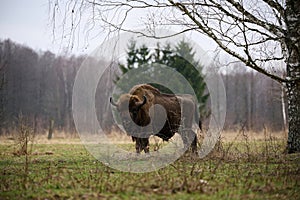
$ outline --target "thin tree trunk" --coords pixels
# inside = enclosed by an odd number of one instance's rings
[[[54,121],[55,120],[51,119],[50,118],[49,123],[48,138],[49,140],[52,139],[53,133]]]
[[[287,89],[288,109],[289,123],[288,142],[288,146],[287,148],[289,153],[291,153],[300,152],[300,85],[298,80],[298,83],[290,82],[292,83],[287,84]]]
[[[256,103],[255,100],[254,80],[255,76],[254,72],[251,71],[250,78],[251,76],[250,81],[250,103],[251,101],[250,108],[250,117],[249,115],[250,125],[251,129],[254,130],[253,120],[255,104]]]
[[[284,127],[283,128],[285,134],[287,130],[287,122],[286,111],[285,96],[285,89],[282,85],[281,90],[281,99],[282,111],[283,123]]]
[[[289,127],[287,151],[290,153],[300,152],[300,79],[299,81],[300,75],[300,1],[294,0],[286,0],[286,16],[287,32],[285,40],[286,45],[287,49],[287,79],[290,79],[286,86],[287,88],[288,112],[289,120]]]

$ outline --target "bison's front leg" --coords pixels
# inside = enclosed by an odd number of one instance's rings
[[[136,149],[136,153],[139,153],[144,150],[145,153],[149,153],[149,139],[147,138],[135,138],[136,146],[135,144]]]

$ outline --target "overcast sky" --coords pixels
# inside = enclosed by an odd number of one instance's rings
[[[63,53],[66,46],[66,44],[61,45],[61,41],[59,38],[59,32],[56,36],[56,40],[53,40],[52,27],[51,21],[49,19],[49,7],[48,0],[0,0],[0,39],[3,40],[8,38],[13,41],[30,47],[37,51],[42,50],[49,50],[57,54]],[[85,36],[83,35],[75,42],[76,44],[72,50],[68,49],[69,53],[84,54],[88,54],[94,50],[102,41],[103,34],[93,38],[89,38],[88,47],[86,43]],[[213,45],[205,40],[204,37],[198,34],[198,35],[192,39],[201,40],[201,47],[205,50],[212,50],[215,45]]]
[[[58,40],[54,41],[53,40],[51,21],[49,19],[49,10],[48,0],[0,0],[0,40],[8,39],[8,38],[15,42],[25,45],[29,46],[35,50],[50,50],[55,53],[61,53],[63,48]],[[94,46],[90,45],[87,49],[84,49],[82,44],[81,48],[80,46],[75,47],[72,51],[72,53],[88,53],[93,50]]]
[[[51,44],[51,39],[47,25],[48,24],[47,15],[47,1],[39,0],[31,0],[27,1],[21,0],[2,0],[0,3],[0,36],[2,40],[9,38],[14,41],[23,44],[27,45],[35,49],[51,49],[51,50],[55,49],[55,46]]]

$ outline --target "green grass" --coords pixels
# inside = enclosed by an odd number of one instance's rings
[[[284,144],[281,140],[266,140],[262,141],[230,142],[223,143],[219,150],[204,159],[194,158],[188,155],[184,156],[171,165],[154,172],[142,174],[125,173],[107,167],[95,159],[79,144],[33,144],[32,154],[28,158],[26,165],[26,156],[17,156],[13,154],[15,146],[3,144],[0,145],[0,199],[130,199],[231,199],[300,199],[300,154],[289,155],[283,154]],[[133,145],[124,148],[130,149]]]

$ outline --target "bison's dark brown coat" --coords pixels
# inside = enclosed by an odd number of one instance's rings
[[[167,117],[163,126],[156,130],[157,127],[152,125],[152,135],[155,135],[167,141],[177,132],[181,135],[184,144],[190,143],[187,141],[192,141],[192,148],[193,152],[196,152],[197,146],[197,137],[195,133],[192,129],[192,123],[196,120],[201,130],[201,124],[198,116],[196,102],[192,95],[185,94],[181,95],[166,94],[162,93],[156,88],[147,84],[135,85],[127,94],[121,95],[117,103],[114,103],[111,98],[111,103],[116,106],[121,116],[123,125],[128,134],[132,135],[132,139],[136,142],[136,152],[139,153],[144,150],[147,154],[149,151],[149,134],[143,135],[139,137],[137,127],[147,127],[151,122],[156,120],[159,124],[160,118],[165,112]],[[151,114],[151,107],[157,104],[164,107],[165,111],[162,109],[157,109]]]

